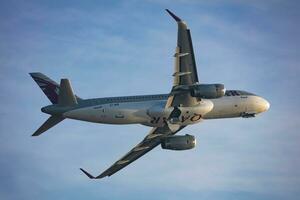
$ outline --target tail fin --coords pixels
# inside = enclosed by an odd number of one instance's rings
[[[58,86],[59,88],[59,93],[57,98],[56,96],[57,101],[54,101],[60,106],[72,106],[76,104],[77,104],[77,100],[75,95],[74,95],[72,90],[71,85],[68,79],[61,79],[60,85]],[[36,130],[32,136],[37,136],[41,134],[54,126],[66,118],[61,114],[59,115],[55,114],[48,118],[41,127]],[[43,88],[45,86],[43,85],[39,87]],[[45,94],[47,94],[44,89]],[[39,83],[41,82],[38,82],[39,86],[40,85]]]
[[[53,104],[58,104],[59,100],[58,96],[59,96],[60,87],[58,83],[54,81],[45,75],[41,73],[37,72],[33,73],[29,73],[34,80],[39,86],[41,89],[51,102]],[[81,98],[76,95],[74,95],[76,100],[78,101],[82,100]]]
[[[60,106],[72,106],[78,103],[77,100],[81,100],[80,98],[75,95],[74,95],[72,90],[71,85],[68,79],[61,79],[60,85],[59,85],[48,77],[41,73],[30,73],[31,76],[39,86],[42,90],[44,93],[52,103],[53,104],[57,104]],[[58,114],[60,115],[55,114],[50,117],[34,132],[32,136],[38,136],[54,126],[65,119],[62,114]]]
[[[58,83],[55,82],[45,75],[41,73],[37,72],[38,73],[30,73],[31,76],[34,80],[37,83],[44,93],[48,98],[50,100],[52,104],[56,104],[58,103],[59,87]]]
[[[42,124],[42,126],[35,131],[32,136],[38,136],[44,132],[51,128],[60,122],[65,119],[65,118],[61,116],[56,116],[54,115],[50,117]]]

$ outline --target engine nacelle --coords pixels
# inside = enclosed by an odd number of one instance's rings
[[[196,97],[208,99],[211,99],[223,97],[225,94],[225,88],[223,84],[199,84],[191,87],[190,92],[191,90],[191,95],[192,97]]]
[[[161,145],[162,149],[177,150],[186,150],[194,148],[196,145],[196,140],[194,136],[192,135],[190,135],[186,134],[188,135],[178,136],[169,136],[162,138],[161,143]]]

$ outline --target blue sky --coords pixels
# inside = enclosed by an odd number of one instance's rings
[[[171,0],[125,1],[12,1],[0,2],[0,81],[1,85],[0,152],[0,199],[140,199],[296,199],[300,194],[300,154],[299,85],[300,41],[299,14],[300,4],[296,1],[273,0],[269,1],[240,1],[236,0],[222,1]],[[31,135],[48,117],[40,111],[40,107],[47,105],[49,101],[31,79],[27,73],[35,71],[43,72],[55,80],[65,77],[70,79],[76,94],[84,98],[144,94],[165,93],[171,90],[173,66],[173,55],[176,44],[176,23],[165,13],[164,8],[168,8],[187,21],[191,29],[200,81],[206,83],[223,82],[228,89],[242,89],[264,96],[271,104],[270,110],[254,119],[228,119],[207,121],[187,128],[181,132],[196,135],[199,145],[193,150],[180,152],[166,151],[157,148],[115,175],[99,181],[91,181],[78,170],[80,166],[96,174],[104,170],[141,140],[148,132],[150,128],[138,125],[113,126],[66,120],[40,137],[32,138]]]

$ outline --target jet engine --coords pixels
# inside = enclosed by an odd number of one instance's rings
[[[187,135],[179,136],[168,136],[164,137],[161,141],[161,145],[162,149],[177,150],[186,150],[194,148],[196,145],[196,140],[194,136],[186,134]]]
[[[201,98],[210,99],[219,98],[225,95],[225,88],[223,84],[199,84],[195,85],[190,88],[192,98],[193,97],[197,97]]]

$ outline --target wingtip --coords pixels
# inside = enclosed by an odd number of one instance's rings
[[[90,174],[86,171],[84,169],[80,168],[81,171],[87,176],[91,179],[95,179],[95,177]]]
[[[31,136],[34,137],[38,136],[42,133],[44,133],[38,130],[34,132]]]
[[[182,21],[182,20],[168,9],[165,9],[169,14],[170,15],[175,19],[175,21],[179,22]]]

